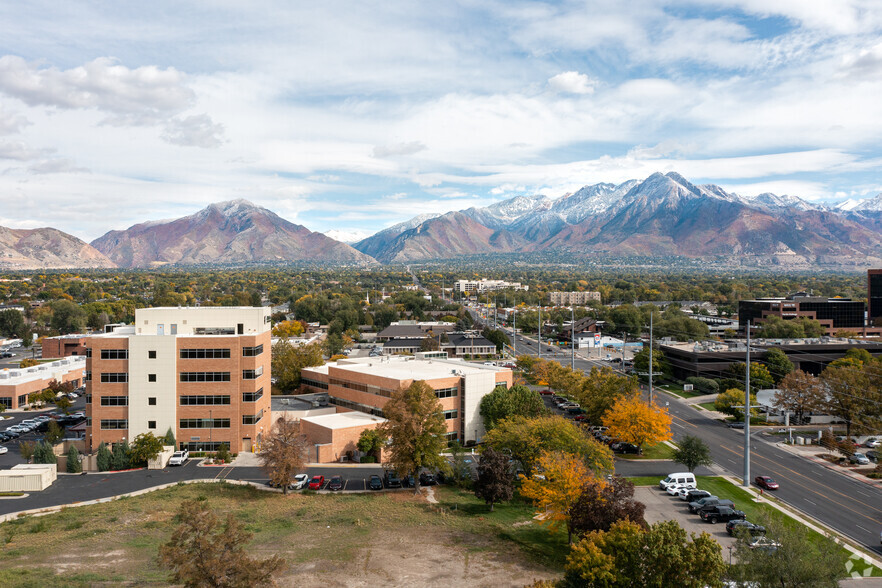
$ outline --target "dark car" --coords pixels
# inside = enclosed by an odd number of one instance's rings
[[[431,486],[436,484],[435,476],[429,472],[422,472],[419,477],[421,486]]]
[[[866,451],[865,454],[868,459],[873,462],[878,463],[878,451],[876,450],[869,450],[871,451]]]
[[[742,519],[734,519],[727,522],[726,527],[727,533],[731,536],[741,533],[746,533],[752,536],[760,536],[765,535],[766,530],[763,526],[752,523]]]
[[[311,490],[321,490],[324,484],[325,480],[324,476],[318,475],[320,476],[314,476],[310,481],[308,487]]]
[[[712,494],[706,490],[692,489],[687,494],[685,500],[689,503],[695,502],[703,498],[712,496]]]
[[[756,476],[755,481],[756,485],[762,488],[769,490],[776,490],[779,488],[778,483],[773,480],[770,476]]]
[[[746,516],[744,512],[725,506],[717,506],[717,507],[701,511],[700,515],[702,519],[712,524],[714,524],[720,521],[730,521],[738,519],[742,520],[746,518]]]
[[[744,429],[745,425],[744,421],[734,421],[736,422],[731,422],[727,423],[727,427],[734,429]]]
[[[611,448],[614,453],[625,454],[640,454],[640,448],[636,445],[629,443],[623,442],[612,443]]]
[[[403,488],[415,488],[415,479],[413,475],[408,475],[401,478],[401,483]]]
[[[725,499],[718,499],[715,501],[711,501],[709,503],[698,509],[694,512],[700,516],[702,512],[715,510],[720,507],[736,508],[732,500]]]
[[[342,490],[344,486],[344,482],[341,476],[332,476],[329,483],[327,488],[332,491],[338,491]]]
[[[712,495],[710,496],[705,496],[695,501],[690,501],[688,505],[690,513],[694,513],[696,512],[705,506],[711,504],[716,504],[716,502],[710,502],[715,500],[719,500],[718,497]]]
[[[371,475],[369,482],[369,488],[372,490],[383,490],[383,483],[381,478],[377,475]]]
[[[401,488],[402,486],[401,480],[396,472],[390,470],[385,472],[385,486],[388,488]]]

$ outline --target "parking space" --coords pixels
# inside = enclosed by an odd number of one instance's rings
[[[727,535],[725,523],[710,524],[704,521],[697,515],[689,513],[687,504],[678,498],[670,496],[665,492],[656,487],[637,487],[635,491],[634,498],[646,505],[644,517],[648,524],[652,524],[666,520],[674,520],[689,533],[699,534],[704,531],[711,535],[723,548],[724,559],[728,559],[730,548],[734,550],[735,538]]]

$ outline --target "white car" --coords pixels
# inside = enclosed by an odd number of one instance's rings
[[[680,487],[677,495],[680,500],[686,501],[688,497],[690,491],[695,489],[691,487],[685,485]]]
[[[183,465],[189,457],[189,453],[188,450],[183,450],[174,452],[168,463],[169,466],[176,466]]]
[[[0,446],[0,455],[4,454],[8,452],[8,448],[4,446]]]
[[[290,489],[294,489],[298,490],[302,489],[306,487],[309,481],[309,476],[305,474],[296,474],[293,481],[289,486]]]
[[[880,439],[874,437],[869,439],[865,442],[864,446],[868,448],[876,448],[882,445],[882,441],[880,441]]]
[[[672,496],[679,496],[681,489],[688,489],[686,490],[692,489],[685,485],[673,484],[675,485],[669,485],[666,489],[667,493]]]

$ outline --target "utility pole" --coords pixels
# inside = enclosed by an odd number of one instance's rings
[[[516,329],[516,305],[513,311],[513,321],[512,342],[513,354],[515,358],[517,358],[516,349],[517,332]]]
[[[541,359],[541,303],[537,306],[538,310],[538,339],[537,344],[538,348],[537,355],[537,359]]]
[[[574,306],[571,306],[571,355],[571,371],[575,372],[575,364],[574,366],[575,358],[575,329],[574,310]]]
[[[743,481],[742,485],[749,488],[750,482],[750,381],[750,372],[751,368],[750,361],[750,331],[751,325],[748,319],[746,326],[747,330],[746,371],[745,394],[745,405],[744,409],[745,413],[744,428],[745,435],[744,442],[744,466]]]
[[[653,374],[654,370],[653,351],[653,317],[654,313],[650,312],[650,325],[649,348],[649,393],[648,397],[650,406],[652,405],[653,399]]]

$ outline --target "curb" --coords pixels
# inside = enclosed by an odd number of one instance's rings
[[[784,451],[803,459],[813,462],[839,474],[846,476],[856,481],[875,487],[882,487],[882,480],[874,480],[840,467],[836,466],[825,460],[817,458],[812,455],[807,455],[801,452],[795,451],[786,444],[779,442],[774,445]]]

